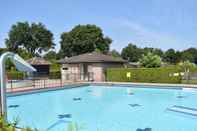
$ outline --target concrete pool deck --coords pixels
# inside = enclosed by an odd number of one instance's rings
[[[123,86],[127,87],[132,86],[130,87],[137,86],[141,86],[149,88],[149,86],[158,86],[154,88],[156,88],[177,89],[196,89],[197,91],[197,85],[185,84],[173,84],[155,83],[142,83],[124,82],[72,82],[68,83],[64,83],[63,85],[57,84],[52,86],[44,87],[46,88],[40,87],[39,88],[29,87],[13,88],[12,90],[8,88],[7,90],[8,96],[26,94],[41,92],[57,90],[73,88],[78,87],[91,85],[106,86]]]
[[[196,88],[197,90],[197,85],[191,84],[174,84],[158,83],[142,83],[128,82],[83,82],[85,83],[87,83],[91,85],[91,84],[94,85],[110,85],[108,86],[117,85],[132,86],[159,86],[168,88],[169,86],[169,88],[172,87],[177,88],[175,87],[180,88],[180,87],[183,88]],[[82,83],[84,83],[82,82],[80,82]]]

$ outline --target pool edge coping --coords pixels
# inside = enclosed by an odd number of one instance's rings
[[[38,93],[50,91],[54,91],[58,90],[67,89],[75,88],[79,87],[95,85],[100,86],[122,86],[127,87],[140,86],[144,86],[144,88],[151,88],[148,86],[159,86],[154,88],[157,89],[158,88],[171,89],[181,89],[186,88],[197,89],[197,85],[181,84],[172,84],[156,83],[142,83],[126,82],[79,82],[81,83],[75,82],[77,83],[65,85],[62,87],[57,87],[49,88],[51,87],[46,88],[42,88],[29,90],[24,91],[12,92],[8,92],[7,95],[9,97],[23,95]]]
[[[62,87],[55,87],[51,88],[51,87],[46,88],[42,88],[29,90],[14,92],[7,92],[7,97],[17,96],[24,95],[39,93],[51,91],[53,91],[67,89],[76,88],[85,86],[89,86],[89,84],[85,83],[76,83],[74,84],[65,85]]]

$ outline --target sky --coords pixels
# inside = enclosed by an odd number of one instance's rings
[[[56,51],[58,51],[60,47],[59,42],[61,33],[70,31],[75,25],[82,24],[95,24],[101,28],[102,28],[104,35],[110,37],[113,41],[111,45],[111,49],[115,49],[119,51],[130,43],[135,44],[140,47],[149,47],[160,48],[164,50],[171,48],[178,50],[183,50],[190,47],[194,47],[197,48],[197,7],[196,9],[197,1],[195,0],[0,0],[0,47],[5,47],[4,43],[10,29],[13,24],[26,21],[31,22],[42,22],[54,35],[54,41],[56,45]]]

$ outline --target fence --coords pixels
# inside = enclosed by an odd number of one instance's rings
[[[14,92],[26,90],[35,89],[47,88],[56,87],[62,87],[64,86],[64,82],[62,81],[60,72],[54,72],[47,74],[49,75],[37,74],[31,74],[29,75],[25,73],[17,72],[10,72],[8,73],[7,74],[7,91],[10,92],[14,91]]]
[[[89,81],[93,81],[93,73],[90,72],[85,74],[83,73],[72,73],[64,74],[63,78],[62,80],[61,73],[62,72],[50,72],[47,76],[47,74],[38,73],[40,74],[29,74],[18,72],[8,72],[7,75],[7,91],[10,92],[14,92],[30,90],[35,89],[51,88],[56,87],[63,87],[68,84],[75,83],[73,82]]]
[[[197,72],[189,72],[189,73],[184,75],[182,78],[182,83],[185,84],[197,84]]]

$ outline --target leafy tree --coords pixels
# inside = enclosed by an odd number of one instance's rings
[[[174,49],[170,49],[166,51],[164,55],[164,61],[170,63],[171,64],[175,64],[181,61],[181,52],[176,51],[178,52],[176,52]]]
[[[104,37],[104,35],[101,29],[95,25],[91,25],[87,24],[89,25],[78,25],[73,28],[70,32],[66,32],[62,33],[61,38],[60,45],[61,43],[61,48],[60,50],[61,56],[71,56],[78,55],[83,53],[92,52],[96,50],[97,49],[101,51],[103,53],[108,53],[112,40],[108,37]]]
[[[141,58],[142,54],[142,50],[135,45],[130,43],[129,45],[124,48],[123,49],[121,53],[121,55],[124,59],[129,61],[132,62],[136,62]]]
[[[5,42],[8,49],[9,50],[15,52],[20,52],[19,49],[25,49],[30,53],[33,55],[34,55],[37,53],[42,53],[43,51],[47,51],[52,48],[54,47],[53,39],[53,35],[43,24],[39,23],[38,24],[34,23],[30,24],[27,22],[18,22],[18,23],[12,26],[10,31],[9,32],[8,37]]]
[[[109,53],[114,57],[121,57],[120,53],[114,49]]]
[[[24,59],[27,60],[33,57],[33,55],[26,50],[24,49],[19,48],[18,50],[18,54]]]
[[[161,49],[155,48],[153,48],[145,47],[143,50],[144,55],[146,55],[150,52],[161,57],[163,57],[164,53]]]
[[[5,48],[0,48],[0,55],[7,51],[7,49]]]
[[[182,59],[183,61],[187,61],[187,60],[193,63],[197,64],[197,49],[195,48],[190,48],[188,49],[183,51],[182,54]]]
[[[160,67],[161,66],[161,62],[162,62],[160,57],[158,55],[154,55],[154,54],[150,52],[146,55],[142,55],[144,56],[139,60],[140,64],[142,67],[151,68]]]
[[[57,59],[57,55],[55,51],[50,51],[44,55],[44,58],[47,60],[53,61]]]

